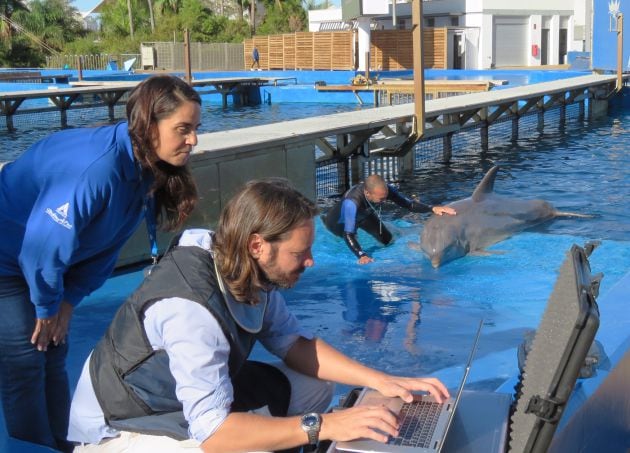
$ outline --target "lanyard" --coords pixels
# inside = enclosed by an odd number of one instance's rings
[[[370,201],[364,193],[364,195],[365,199],[370,207],[377,217],[379,221],[379,234],[382,234],[382,222],[381,213],[382,203],[378,203],[378,213],[376,209],[376,208]]]
[[[158,257],[157,228],[156,224],[155,205],[155,200],[153,196],[145,195],[143,207],[150,245],[152,262],[153,265],[157,263]]]
[[[149,187],[145,182],[143,176],[143,170],[139,163],[137,164],[143,192],[143,210],[150,246],[152,265],[156,264],[158,260],[158,254],[157,231],[155,205],[155,200],[154,196],[148,194]]]

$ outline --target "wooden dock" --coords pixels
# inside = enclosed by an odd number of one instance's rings
[[[9,83],[7,82],[22,83],[54,83],[67,84],[70,76],[67,74],[58,74],[42,75],[40,71],[7,71],[5,72],[0,72],[0,82]]]
[[[413,80],[391,79],[384,79],[374,83],[363,85],[316,85],[316,91],[353,92],[362,105],[363,101],[357,92],[363,92],[368,91],[374,93],[374,104],[378,106],[383,103],[379,99],[387,99],[386,105],[392,105],[392,98],[396,95],[402,94],[409,95],[413,95],[414,91]],[[425,96],[427,100],[441,98],[447,96],[479,92],[486,92],[496,86],[504,85],[508,82],[504,80],[425,80]],[[381,96],[377,95],[381,92]]]
[[[397,149],[397,144],[405,140],[404,131],[408,131],[414,114],[413,103],[361,110],[360,115],[356,112],[347,112],[319,117],[308,118],[248,128],[203,134],[199,136],[199,144],[195,150],[217,153],[240,153],[263,148],[288,147],[313,141],[329,156],[347,156],[355,152],[364,143],[370,142],[369,147],[371,152],[390,152]],[[593,74],[487,92],[472,93],[432,100],[425,103],[425,138],[450,134],[478,124],[482,133],[493,123],[508,117],[517,122],[518,118],[528,113],[538,112],[542,115],[551,108],[589,100],[589,109],[595,109],[597,100],[607,100],[614,88],[615,76]],[[327,143],[324,137],[346,137],[336,140],[335,144]]]
[[[14,130],[13,117],[26,99],[48,99],[52,107],[37,110],[60,110],[61,127],[67,127],[67,111],[82,100],[88,98],[97,99],[109,108],[109,119],[114,120],[114,107],[124,95],[134,89],[142,81],[88,81],[83,80],[69,83],[70,87],[66,88],[53,87],[45,89],[4,92],[0,93],[0,114],[5,117],[6,126],[8,130]],[[227,108],[227,97],[230,95],[239,97],[242,104],[247,104],[248,88],[275,85],[290,82],[297,83],[297,79],[293,77],[233,77],[229,78],[194,79],[191,84],[195,87],[212,87],[207,90],[199,90],[199,94],[208,94],[217,93],[221,94],[223,107]]]
[[[219,93],[222,97],[222,104],[223,108],[227,108],[227,99],[228,95],[233,95],[238,96],[242,104],[247,104],[247,88],[272,85],[274,86],[291,81],[297,85],[297,77],[227,77],[225,78],[217,78],[195,79],[191,80],[191,85],[195,87],[212,87],[208,90],[200,90],[199,94],[210,94]],[[131,89],[136,86],[139,82],[116,82],[104,81],[100,82],[92,81],[69,82],[72,87],[82,87],[113,86],[122,87],[126,85]]]

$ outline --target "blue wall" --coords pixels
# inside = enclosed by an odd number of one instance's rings
[[[617,66],[617,33],[609,31],[610,25],[610,15],[608,11],[608,6],[609,0],[597,0],[593,2],[594,6],[593,28],[593,58],[592,65],[593,69],[606,70],[615,71]],[[629,70],[628,64],[630,56],[630,0],[620,0],[620,11],[624,16],[623,68],[624,71]]]

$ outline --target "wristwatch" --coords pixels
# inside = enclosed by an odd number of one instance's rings
[[[307,433],[308,437],[308,441],[310,445],[317,445],[319,438],[319,434],[321,426],[322,420],[321,416],[316,413],[307,413],[301,417],[301,428]]]

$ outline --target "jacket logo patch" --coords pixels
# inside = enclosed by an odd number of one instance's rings
[[[47,208],[45,212],[51,217],[53,221],[68,229],[72,229],[72,224],[69,223],[67,219],[69,204],[67,201],[66,203],[60,206],[53,211],[51,208]]]

